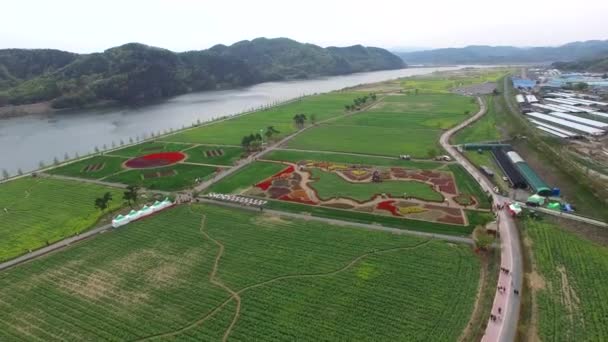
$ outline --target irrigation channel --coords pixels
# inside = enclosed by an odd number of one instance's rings
[[[13,176],[20,168],[24,173],[36,169],[42,160],[46,165],[51,164],[54,158],[63,159],[65,152],[73,157],[77,153],[81,156],[93,152],[95,147],[111,146],[113,142],[117,144],[122,140],[126,142],[131,138],[165,130],[187,127],[199,120],[203,122],[224,116],[239,113],[281,101],[285,101],[305,95],[328,92],[366,83],[378,82],[403,77],[427,74],[437,71],[457,70],[468,66],[410,68],[398,70],[381,71],[303,80],[264,83],[242,88],[229,90],[200,92],[183,95],[145,106],[111,108],[58,112],[46,115],[37,115],[0,119],[0,170],[5,169]]]

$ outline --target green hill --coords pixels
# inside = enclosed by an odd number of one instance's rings
[[[362,46],[322,48],[316,45],[300,43],[286,38],[269,39],[260,38],[250,41],[241,41],[230,46],[218,45],[206,50],[177,53],[164,49],[133,43],[112,48],[100,53],[84,54],[80,55],[56,50],[26,50],[14,49],[0,50],[0,105],[11,104],[15,105],[51,101],[54,108],[78,107],[106,100],[124,103],[141,102],[200,90],[223,89],[254,84],[262,82],[369,71],[404,68],[405,64],[400,58],[383,49]]]
[[[553,67],[561,70],[572,71],[590,72],[603,73],[608,73],[608,57],[604,57],[602,58],[586,59],[569,62],[556,62],[552,64]]]
[[[608,40],[591,40],[582,42],[574,42],[555,47],[526,47],[526,48],[510,46],[469,46],[462,48],[447,48],[421,51],[397,53],[405,62],[411,64],[473,64],[477,63],[484,64],[515,63],[535,63],[559,61],[571,61],[583,58],[593,58],[604,54],[608,54]]]

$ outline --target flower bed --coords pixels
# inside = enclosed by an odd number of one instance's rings
[[[394,205],[395,201],[393,200],[386,200],[388,201],[384,201],[377,204],[376,209],[389,211],[394,216],[401,216],[399,213],[399,209]]]
[[[273,182],[274,179],[281,178],[285,178],[294,172],[295,170],[294,166],[290,165],[290,166],[286,168],[278,173],[263,181],[256,184],[255,186],[265,191],[272,186]]]
[[[130,159],[131,160],[126,161],[124,165],[129,168],[138,169],[161,167],[175,164],[185,159],[186,155],[180,152],[161,152],[159,153],[154,153]]]

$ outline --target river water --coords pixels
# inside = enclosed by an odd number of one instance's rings
[[[120,140],[127,142],[129,138],[173,128],[175,129],[190,125],[198,120],[202,122],[221,116],[237,113],[278,101],[283,101],[304,95],[327,92],[361,84],[376,82],[402,77],[426,74],[436,71],[457,70],[464,66],[419,68],[372,72],[294,81],[262,83],[248,87],[230,90],[198,92],[175,97],[156,104],[137,107],[84,110],[4,119],[0,119],[0,169],[5,169],[13,176],[19,168],[24,172],[36,169],[42,160],[47,166],[56,158],[62,161],[66,152],[72,157],[77,153],[81,156],[91,152],[97,145],[100,149],[104,144],[109,148],[114,141],[117,145]]]

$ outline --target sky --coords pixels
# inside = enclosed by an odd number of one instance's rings
[[[102,0],[2,0],[0,22],[0,48],[53,48],[83,53],[102,51],[108,48],[130,42],[138,42],[177,51],[205,49],[219,43],[228,45],[241,40],[263,37],[285,37],[322,46],[345,46],[357,44],[395,49],[399,47],[434,48],[482,45],[552,46],[579,40],[608,39],[608,0],[579,0],[575,2],[560,0],[521,0],[499,1],[475,0],[425,0],[421,1],[393,0],[360,1],[326,0],[281,1],[275,0],[246,1],[240,0]]]

